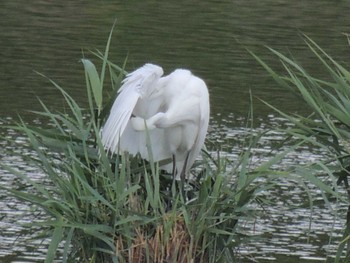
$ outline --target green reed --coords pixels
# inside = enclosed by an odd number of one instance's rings
[[[112,156],[106,153],[101,142],[100,131],[126,72],[107,58],[112,34],[112,29],[104,52],[92,52],[103,62],[100,73],[92,62],[86,58],[82,59],[85,75],[88,106],[85,110],[58,84],[50,80],[61,93],[66,103],[67,109],[63,112],[52,111],[42,102],[43,111],[35,113],[47,119],[48,125],[44,127],[29,125],[22,120],[12,128],[25,135],[33,155],[24,157],[28,165],[35,167],[42,173],[42,181],[33,181],[28,174],[11,166],[0,164],[6,169],[26,183],[27,187],[1,188],[19,199],[30,203],[45,213],[47,217],[26,227],[41,226],[42,230],[38,238],[50,238],[45,262],[51,262],[55,259],[65,262],[75,261],[84,262],[234,262],[237,257],[235,250],[243,241],[248,243],[249,237],[238,232],[239,222],[255,217],[256,213],[255,207],[269,202],[260,195],[277,184],[279,179],[303,181],[303,177],[296,176],[296,169],[281,171],[272,168],[281,162],[285,155],[294,150],[298,145],[280,153],[259,164],[254,162],[254,149],[259,147],[259,140],[264,134],[251,133],[242,147],[241,153],[236,160],[229,160],[218,153],[203,151],[203,159],[195,164],[184,194],[178,192],[170,175],[166,174],[159,169],[160,163],[146,162],[139,157],[126,154]],[[306,169],[301,170],[324,191],[334,191]]]
[[[273,49],[268,48],[280,61],[285,71],[283,74],[277,72],[268,65],[253,53],[251,53],[259,62],[272,76],[280,86],[289,90],[296,96],[293,98],[304,102],[312,113],[307,117],[295,114],[287,114],[265,102],[268,105],[295,125],[286,131],[290,135],[303,141],[325,149],[329,154],[325,154],[323,162],[317,165],[320,170],[331,178],[332,184],[326,189],[322,187],[325,192],[330,192],[332,187],[337,194],[337,198],[348,204],[350,201],[350,189],[348,179],[350,172],[350,149],[349,145],[350,137],[350,73],[342,64],[337,62],[309,37],[304,34],[304,40],[309,49],[319,61],[320,69],[326,72],[323,79],[317,78],[313,76],[299,64],[292,59]],[[346,217],[347,221],[345,226],[343,239],[340,243],[335,262],[345,262],[350,261],[350,254],[348,249],[346,258],[342,261],[341,256],[346,250],[346,242],[350,248],[350,214],[349,211]],[[319,186],[316,181],[318,177],[309,178],[309,180]],[[345,192],[338,188],[342,183],[345,188]]]

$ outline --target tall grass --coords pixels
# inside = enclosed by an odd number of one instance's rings
[[[36,113],[47,118],[52,128],[33,127],[23,121],[14,127],[28,138],[28,144],[34,154],[28,161],[28,165],[34,166],[42,172],[45,183],[32,181],[30,176],[10,166],[3,166],[8,170],[25,181],[30,186],[24,189],[4,189],[18,198],[35,205],[47,213],[46,221],[39,221],[45,232],[40,237],[50,237],[51,241],[47,253],[46,262],[51,262],[58,257],[64,262],[74,259],[84,262],[218,262],[235,260],[234,247],[239,244],[236,231],[237,223],[240,218],[252,216],[254,211],[248,206],[257,199],[260,185],[251,184],[256,178],[276,173],[264,166],[252,171],[249,167],[249,153],[243,153],[235,167],[228,171],[224,157],[215,159],[207,152],[187,188],[185,197],[177,193],[167,175],[162,174],[157,163],[147,163],[139,158],[126,155],[112,157],[107,156],[103,148],[99,134],[102,121],[101,113],[106,112],[101,106],[102,92],[101,78],[91,61],[83,60],[86,74],[89,108],[85,111],[58,85],[52,82],[61,92],[70,110],[63,113],[52,112],[42,103],[44,111]],[[117,67],[107,61],[103,62],[111,69],[110,75],[116,90],[124,71],[114,72]]]
[[[67,109],[65,112],[51,111],[42,101],[43,112],[34,112],[45,118],[50,125],[43,127],[29,125],[22,121],[13,128],[26,136],[33,155],[26,159],[28,165],[36,167],[42,174],[42,182],[33,181],[30,176],[13,167],[2,165],[6,169],[26,182],[29,187],[18,189],[2,188],[15,197],[35,205],[47,215],[45,220],[33,224],[40,224],[44,232],[38,237],[51,239],[45,262],[51,262],[58,257],[63,263],[73,259],[82,262],[218,262],[235,260],[234,247],[238,245],[236,229],[239,218],[252,216],[253,210],[249,205],[257,199],[258,185],[251,184],[255,179],[270,173],[267,167],[261,170],[251,171],[248,166],[249,154],[243,154],[239,162],[240,170],[228,171],[225,158],[214,159],[206,152],[202,162],[197,168],[193,179],[188,184],[185,196],[178,194],[169,175],[163,174],[159,169],[159,163],[148,163],[138,157],[133,157],[126,154],[111,157],[106,154],[101,143],[100,130],[115,97],[125,71],[108,60],[108,52],[111,39],[110,35],[104,52],[92,52],[103,61],[100,74],[91,60],[81,59],[85,71],[86,89],[88,100],[88,108],[84,109],[54,81],[49,80],[61,93],[65,100]],[[108,75],[110,79],[107,91],[105,81]]]
[[[29,187],[18,189],[3,188],[17,198],[33,204],[46,213],[47,218],[39,223],[33,222],[33,226],[40,224],[44,232],[38,237],[51,239],[46,258],[46,263],[58,258],[64,263],[74,259],[82,262],[231,262],[235,260],[235,247],[240,244],[239,237],[236,231],[239,219],[254,217],[254,208],[250,205],[259,200],[259,193],[267,186],[253,182],[258,178],[266,178],[276,176],[277,172],[268,168],[280,160],[280,156],[270,163],[252,168],[250,149],[256,147],[259,137],[252,137],[248,147],[236,162],[232,163],[218,155],[214,159],[209,153],[204,151],[203,159],[197,166],[183,196],[172,185],[173,181],[170,176],[161,172],[158,163],[148,163],[138,157],[132,157],[127,154],[111,157],[105,153],[99,135],[104,112],[109,112],[104,107],[100,107],[103,92],[100,75],[91,61],[84,59],[89,107],[84,111],[57,83],[51,82],[61,91],[69,110],[62,113],[50,111],[42,102],[44,111],[36,113],[47,118],[50,125],[46,128],[28,125],[23,121],[13,128],[25,135],[33,154],[26,162],[42,172],[43,182],[33,181],[30,176],[11,166],[2,166],[26,182]],[[124,72],[108,61],[103,61],[110,69],[112,93],[117,89]],[[111,104],[106,102],[107,108]]]
[[[328,150],[329,155],[324,157],[323,166],[323,170],[332,177],[337,177],[337,184],[332,186],[346,202],[350,203],[350,190],[348,178],[350,174],[350,149],[349,145],[350,139],[350,72],[342,65],[336,61],[311,39],[305,35],[304,38],[306,44],[318,60],[320,64],[327,74],[323,79],[314,77],[299,64],[292,59],[273,49],[269,48],[272,53],[276,56],[282,64],[285,70],[285,74],[278,73],[253,53],[251,53],[281,86],[293,92],[299,100],[304,102],[309,108],[312,114],[306,117],[304,116],[287,114],[267,103],[271,107],[294,124],[293,128],[288,129],[288,133],[304,141],[310,142],[317,146]],[[344,262],[350,262],[350,206],[346,218],[346,222],[343,240],[340,244],[336,258],[336,262],[341,262],[340,256],[345,249],[346,242],[348,244],[348,252]],[[344,185],[345,192],[340,190],[336,185]]]
[[[102,62],[100,73],[90,59],[82,59],[85,75],[88,106],[85,110],[58,84],[50,80],[61,93],[65,100],[68,109],[64,112],[51,111],[42,101],[43,111],[35,113],[46,118],[50,125],[46,127],[33,126],[20,121],[14,128],[25,135],[33,155],[26,159],[28,165],[36,167],[42,174],[42,182],[32,180],[29,175],[11,166],[0,165],[20,178],[29,186],[25,188],[1,188],[19,199],[31,203],[46,213],[46,218],[29,226],[41,225],[43,232],[38,238],[50,238],[45,262],[51,262],[55,259],[65,262],[73,261],[86,262],[232,262],[236,260],[235,248],[240,245],[242,234],[238,234],[237,229],[240,221],[255,217],[256,207],[265,202],[260,194],[277,184],[280,179],[296,179],[291,171],[280,171],[273,169],[293,147],[274,156],[261,164],[254,163],[254,154],[253,149],[257,147],[262,134],[251,134],[237,159],[228,160],[219,154],[203,151],[203,159],[194,166],[192,177],[186,184],[185,195],[179,194],[170,175],[166,174],[159,169],[159,163],[146,162],[138,157],[128,155],[108,156],[101,145],[100,130],[108,113],[125,73],[124,69],[112,63],[108,58],[112,29],[104,52],[93,52]],[[323,191],[333,192],[333,190],[317,178],[303,170]]]

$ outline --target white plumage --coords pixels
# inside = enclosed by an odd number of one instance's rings
[[[109,116],[102,130],[102,142],[106,150],[113,153],[121,153],[125,151],[135,155],[139,152],[142,158],[149,160],[148,150],[146,144],[148,135],[151,143],[151,149],[154,161],[158,161],[171,158],[175,161],[175,167],[171,164],[160,167],[170,172],[175,172],[178,178],[186,176],[203,146],[208,127],[209,117],[209,95],[205,82],[192,74],[189,70],[178,69],[167,76],[162,77],[163,71],[161,67],[151,64],[145,64],[144,66],[127,75],[123,82],[118,95],[113,105]]]

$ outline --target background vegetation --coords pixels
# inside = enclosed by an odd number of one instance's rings
[[[310,39],[306,41],[333,78],[334,82],[319,80],[310,76],[292,60],[273,50],[287,70],[288,76],[280,76],[256,56],[260,62],[282,86],[291,89],[311,106],[316,113],[308,118],[283,114],[296,126],[286,131],[287,138],[292,137],[295,143],[288,149],[262,163],[255,163],[253,149],[257,147],[262,134],[251,133],[236,160],[229,160],[221,156],[219,151],[203,151],[203,158],[195,166],[184,195],[179,194],[170,177],[159,170],[159,164],[142,160],[126,154],[119,156],[108,156],[104,151],[99,134],[126,71],[108,60],[111,34],[104,52],[92,52],[103,62],[99,73],[92,61],[84,58],[82,62],[85,70],[86,89],[89,105],[87,109],[82,108],[62,87],[50,80],[61,93],[66,103],[66,112],[53,112],[42,102],[43,112],[35,112],[48,120],[48,127],[31,126],[22,121],[13,127],[27,136],[32,156],[23,156],[29,165],[37,167],[43,174],[42,182],[33,181],[29,176],[13,167],[1,165],[24,181],[27,186],[15,189],[3,188],[9,193],[20,199],[33,204],[47,215],[45,221],[35,222],[27,227],[42,226],[43,231],[37,238],[51,238],[47,253],[46,263],[58,258],[64,262],[77,260],[85,262],[234,262],[239,255],[235,254],[235,248],[243,242],[249,242],[249,238],[237,230],[240,223],[256,216],[256,206],[270,205],[264,194],[282,180],[293,180],[305,186],[305,192],[310,191],[304,181],[313,183],[324,193],[344,202],[348,199],[337,186],[335,175],[339,176],[338,183],[343,182],[347,184],[348,153],[346,144],[348,136],[350,102],[347,88],[350,74],[326,54]],[[304,143],[309,143],[328,149],[333,156],[320,163],[301,166],[296,165],[283,171],[276,168],[284,156]],[[340,260],[349,232],[347,226],[336,260]],[[333,184],[329,185],[320,179],[319,172],[326,172]],[[330,201],[324,194],[325,203]]]

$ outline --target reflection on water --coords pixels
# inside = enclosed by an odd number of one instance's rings
[[[248,242],[238,249],[240,255],[249,262],[249,259],[264,262],[333,262],[339,241],[342,237],[342,232],[345,225],[345,217],[347,210],[347,206],[336,202],[330,203],[331,207],[325,205],[321,191],[311,184],[305,184],[304,180],[281,177],[276,183],[274,188],[267,189],[261,193],[261,197],[268,201],[269,205],[255,206],[260,215],[255,221],[242,221],[239,230]],[[291,146],[285,144],[285,136],[280,132],[272,129],[290,126],[287,120],[270,114],[259,127],[249,128],[241,128],[247,126],[243,118],[236,120],[232,118],[222,119],[220,124],[214,121],[212,125],[214,130],[208,139],[226,146],[225,151],[229,152],[228,157],[234,161],[241,154],[247,139],[253,134],[264,134],[259,141],[257,148],[253,148],[252,165],[258,165],[272,158]],[[302,146],[286,155],[276,169],[290,168],[297,164],[310,164],[318,162],[325,158],[326,153],[318,149]],[[232,122],[241,124],[237,127],[232,129]],[[257,182],[264,183],[264,179],[260,178]],[[322,180],[327,181],[328,176]],[[329,181],[331,186],[334,182]]]
[[[29,205],[22,201],[16,200],[7,194],[2,190],[0,190],[0,259],[1,262],[37,262],[44,259],[46,247],[41,241],[33,239],[36,235],[35,228],[33,233],[30,233],[21,225],[40,221],[40,214],[34,213]],[[43,177],[34,169],[25,165],[23,161],[17,155],[28,155],[32,154],[25,148],[25,139],[21,137],[12,129],[1,129],[0,136],[5,139],[0,141],[0,160],[1,164],[10,166],[23,171],[31,176],[32,180],[39,180]],[[12,174],[0,168],[0,186],[11,187],[16,189],[21,186],[20,179],[16,177]],[[13,143],[8,142],[12,139]],[[10,123],[1,123],[2,125]]]
[[[259,262],[279,262],[283,261],[287,263],[300,262],[314,263],[334,258],[338,243],[340,239],[345,220],[336,216],[329,207],[325,206],[320,192],[312,185],[303,185],[302,181],[287,180],[282,177],[272,189],[267,189],[260,195],[271,203],[269,205],[256,207],[259,215],[255,221],[246,221],[242,220],[238,231],[242,233],[243,245],[238,248],[237,253],[242,257],[241,262],[249,262],[253,259]],[[28,233],[19,224],[43,220],[43,215],[36,211],[33,215],[33,208],[22,202],[6,196],[4,192],[0,190],[0,213],[1,217],[0,226],[0,262],[7,262],[17,261],[34,262],[45,257],[45,250],[47,243],[41,243],[33,239],[37,233]],[[229,129],[213,120],[212,125],[213,130],[208,137],[208,143],[220,144],[229,158],[234,160],[242,150],[241,146],[249,135],[267,131],[266,126],[278,125],[280,127],[289,124],[284,120],[270,115],[269,120],[255,129],[243,128],[243,119],[236,120],[235,123],[242,123],[239,127]],[[1,135],[15,140],[16,144],[1,142],[0,162],[14,166],[30,175],[32,180],[42,181],[42,174],[32,168],[24,165],[24,161],[16,158],[17,153],[26,153],[25,143],[23,138],[11,130],[3,130]],[[261,147],[254,149],[253,165],[266,161],[278,152],[274,150],[276,146],[282,144],[284,138],[281,133],[274,131],[266,132],[260,141]],[[292,152],[285,157],[278,168],[289,167],[293,164],[315,162],[322,159],[323,153],[317,150],[302,146],[298,151]],[[0,185],[8,187],[12,185],[18,187],[20,180],[0,169]],[[346,207],[338,207],[337,203],[332,203],[333,209],[341,215],[346,215]],[[309,188],[314,204],[313,209],[310,209],[309,199],[305,187]],[[261,178],[257,181],[263,184],[265,179]]]

